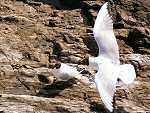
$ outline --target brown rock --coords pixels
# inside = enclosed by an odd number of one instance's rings
[[[49,112],[56,113],[91,113],[106,112],[101,104],[100,98],[96,90],[82,84],[77,84],[77,80],[71,80],[66,82],[53,80],[53,76],[48,71],[48,69],[57,62],[85,64],[87,63],[86,56],[96,56],[98,52],[98,48],[92,34],[92,27],[98,10],[105,1],[86,1],[72,0],[68,1],[64,0],[61,1],[57,0],[38,0],[40,4],[36,4],[37,0],[32,0],[32,3],[26,2],[21,2],[24,0],[16,0],[14,4],[12,0],[1,0],[0,3],[0,94],[0,112],[15,112],[26,113],[30,112],[49,113]],[[131,85],[130,91],[132,96],[127,98],[123,92],[118,95],[116,99],[116,107],[114,112],[150,112],[149,99],[150,86],[149,79],[150,81],[149,69],[150,37],[149,39],[150,32],[149,21],[149,0],[114,0],[114,4],[113,8],[110,12],[114,18],[114,23],[115,33],[119,46],[121,63],[132,63],[135,67],[137,71],[137,84]],[[81,65],[81,67],[87,69],[85,74],[91,74],[85,65]],[[85,58],[85,60],[81,59]]]

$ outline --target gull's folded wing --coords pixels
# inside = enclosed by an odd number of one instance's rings
[[[113,60],[114,62],[119,63],[119,55],[118,46],[113,30],[113,22],[110,15],[109,16],[108,8],[107,10],[108,3],[106,2],[101,8],[99,12],[95,21],[95,23],[93,31],[94,36],[99,48],[99,56],[100,54]]]

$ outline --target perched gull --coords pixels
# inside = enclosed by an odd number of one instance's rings
[[[136,77],[136,76],[134,68],[131,64],[128,64],[120,65],[119,57],[119,53],[118,46],[113,30],[113,22],[110,15],[109,15],[107,7],[108,5],[107,1],[101,8],[97,16],[94,27],[93,31],[94,37],[98,45],[99,49],[99,55],[96,57],[89,57],[89,64],[96,67],[98,70],[98,71],[95,76],[95,81],[97,89],[106,108],[111,112],[113,111],[113,106],[112,101],[113,103],[113,98],[116,88],[118,78],[119,79],[125,84],[129,84],[133,82]]]
[[[60,79],[61,80],[66,81],[70,79],[75,78],[81,82],[82,83],[88,85],[90,83],[88,79],[88,78],[85,77],[80,74],[82,72],[77,71],[77,68],[63,63],[57,63],[56,65],[55,63],[55,68],[50,70],[56,78]]]

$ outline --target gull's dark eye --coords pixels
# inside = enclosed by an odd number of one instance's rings
[[[60,63],[56,63],[54,67],[57,69],[58,69],[62,66],[61,65]]]

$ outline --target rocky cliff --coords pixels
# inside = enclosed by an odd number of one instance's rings
[[[1,0],[0,3],[0,112],[3,113],[102,113],[106,112],[99,96],[95,88],[91,88],[82,84],[78,84],[78,80],[71,80],[66,82],[60,81],[53,81],[53,76],[47,71],[54,63],[59,62],[80,64],[79,67],[86,68],[84,60],[83,60],[87,55],[92,56],[96,56],[98,51],[95,41],[91,38],[92,28],[99,9],[105,1],[87,0],[83,1],[79,0],[22,0]],[[114,22],[114,30],[120,49],[120,59],[122,63],[126,62],[131,63],[135,66],[137,74],[136,84],[129,86],[130,93],[126,95],[126,94],[123,90],[119,90],[116,92],[115,105],[116,106],[114,112],[119,113],[129,113],[150,112],[150,4],[149,0],[114,0],[114,2],[110,5],[109,10]]]

